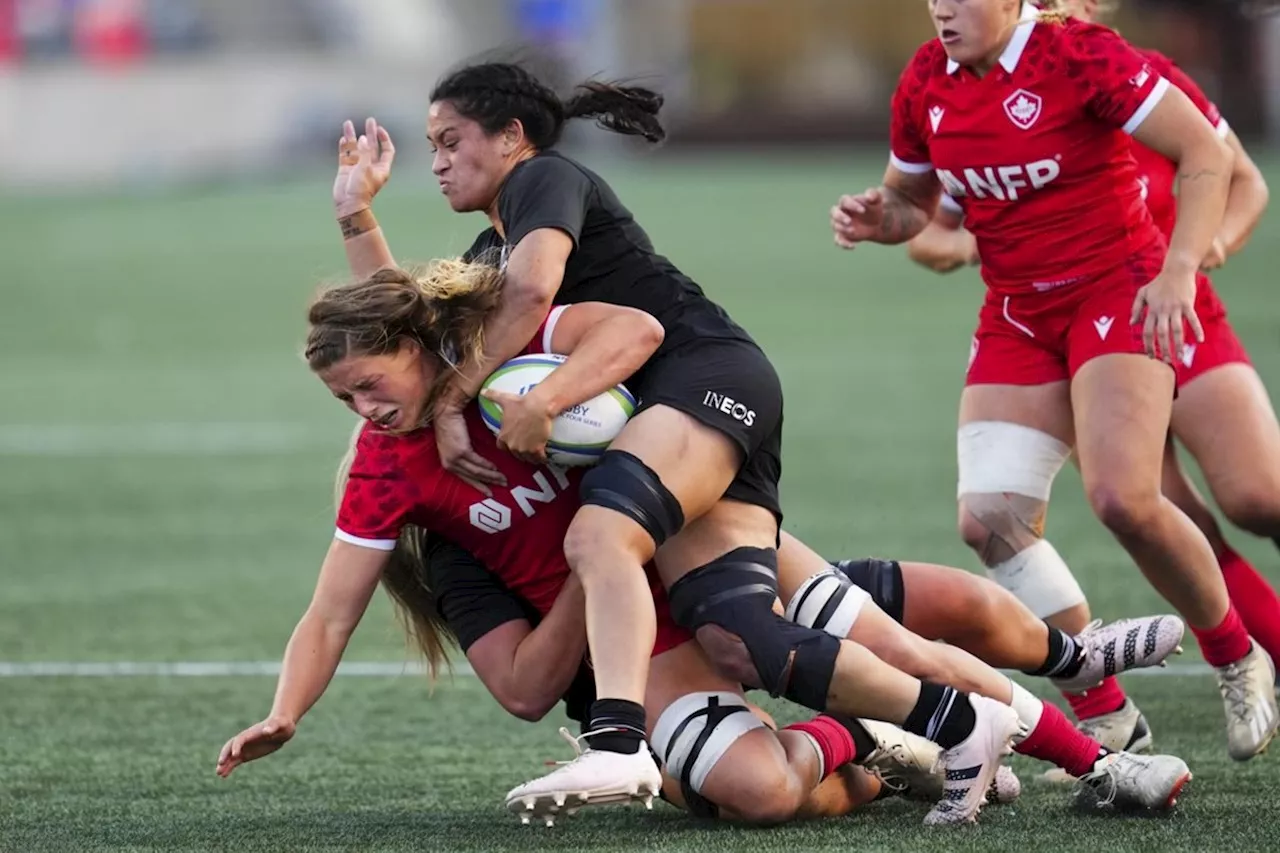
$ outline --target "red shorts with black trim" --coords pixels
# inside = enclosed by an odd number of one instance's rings
[[[1043,292],[1007,295],[987,291],[971,346],[966,385],[1001,384],[1028,386],[1070,380],[1085,363],[1101,356],[1113,354],[1144,354],[1141,325],[1130,326],[1129,321],[1136,293],[1159,274],[1160,262],[1152,256],[1143,256],[1107,277],[1073,283]],[[1216,367],[1231,363],[1249,363],[1247,353],[1227,320],[1225,310],[1208,277],[1198,276],[1197,313],[1205,332],[1205,342],[1186,344],[1175,366],[1179,386]]]

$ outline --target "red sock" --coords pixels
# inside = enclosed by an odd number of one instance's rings
[[[1213,667],[1223,666],[1241,660],[1250,651],[1250,638],[1235,607],[1231,606],[1222,622],[1218,626],[1205,630],[1190,628],[1198,641],[1205,659]]]
[[[1083,721],[1118,711],[1124,704],[1127,697],[1116,678],[1112,676],[1107,678],[1097,687],[1078,693],[1063,692],[1063,696],[1067,700],[1078,720]]]
[[[1228,548],[1218,559],[1232,604],[1236,609],[1249,635],[1275,660],[1280,660],[1280,597],[1263,576],[1242,556]]]
[[[811,737],[822,755],[824,778],[835,772],[839,767],[855,760],[857,749],[852,735],[846,727],[831,717],[820,715],[811,720],[786,726],[783,730],[793,730],[802,732]]]
[[[1046,702],[1039,722],[1030,735],[1014,747],[1017,752],[1050,762],[1074,776],[1079,777],[1089,773],[1102,752],[1101,745],[1075,728],[1063,712],[1055,706]]]

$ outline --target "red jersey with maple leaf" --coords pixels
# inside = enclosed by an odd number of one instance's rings
[[[1170,83],[1155,67],[1110,29],[1073,20],[1061,24],[1038,21],[1035,7],[1028,6],[1008,46],[991,71],[981,78],[949,59],[938,39],[923,45],[903,74],[894,96],[891,139],[893,165],[906,173],[936,172],[946,192],[962,203],[967,226],[977,238],[984,280],[992,291],[1007,294],[1042,292],[1103,277],[1142,255],[1154,255],[1158,271],[1166,245],[1144,202],[1129,138],[1162,99]]]

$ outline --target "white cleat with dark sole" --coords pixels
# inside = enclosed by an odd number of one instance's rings
[[[662,777],[647,745],[642,742],[640,750],[632,755],[581,748],[579,738],[575,738],[567,729],[561,728],[560,733],[574,748],[577,756],[549,774],[512,789],[506,797],[506,808],[520,817],[523,825],[538,821],[552,827],[557,816],[573,816],[581,807],[623,803],[640,802],[651,810],[654,797],[661,791]]]
[[[1254,641],[1250,652],[1239,661],[1216,669],[1216,675],[1227,718],[1228,753],[1235,761],[1246,761],[1265,751],[1280,727],[1280,713],[1273,687],[1275,680],[1275,667],[1269,655]]]
[[[858,720],[876,742],[876,748],[857,763],[880,779],[884,787],[907,799],[936,802],[944,796],[945,771],[940,761],[942,750],[937,744],[886,722],[862,719]],[[992,805],[1012,803],[1021,793],[1020,781],[1012,769],[1003,765],[998,768],[987,793],[987,803]]]
[[[1076,805],[1088,808],[1102,808],[1111,807],[1121,811],[1167,811],[1173,809],[1192,775],[1184,761],[1174,756],[1160,755],[1140,756],[1122,752],[1108,754],[1096,762],[1092,771],[1080,779],[1082,785]]]
[[[941,753],[940,764],[944,771],[943,796],[925,818],[924,825],[961,825],[975,822],[982,807],[986,803],[991,786],[1001,765],[1002,757],[1012,752],[1012,739],[1024,731],[1013,708],[986,697],[971,695],[970,699],[976,716],[975,729],[965,741]]]
[[[1131,699],[1127,698],[1124,704],[1118,711],[1081,721],[1076,725],[1077,729],[1110,751],[1135,754],[1144,753],[1151,749],[1153,741],[1152,733],[1144,716]],[[1055,784],[1074,783],[1078,780],[1060,768],[1053,768],[1037,777],[1042,781]]]
[[[1079,693],[1100,685],[1106,678],[1131,670],[1162,665],[1170,655],[1181,652],[1181,642],[1185,632],[1185,625],[1178,617],[1169,615],[1120,620],[1105,624],[1096,619],[1074,638],[1084,648],[1084,664],[1075,676],[1051,679],[1055,686],[1064,692]]]

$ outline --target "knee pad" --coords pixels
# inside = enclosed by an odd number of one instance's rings
[[[905,610],[905,586],[901,564],[897,561],[872,558],[857,560],[845,560],[833,562],[833,566],[850,580],[854,586],[868,593],[872,601],[882,610],[899,624],[903,622]]]
[[[678,501],[662,483],[656,473],[635,456],[623,451],[608,450],[604,453],[599,462],[583,476],[580,486],[581,504],[599,506],[619,512],[643,527],[659,547],[684,526],[683,511]]]
[[[1013,493],[1048,503],[1053,481],[1071,454],[1071,448],[1047,433],[1017,424],[997,421],[984,421],[965,424],[957,431],[958,497],[968,495]]]
[[[838,639],[845,639],[870,597],[865,590],[854,585],[848,576],[834,568],[830,568],[808,578],[795,592],[785,609],[785,618],[793,623],[825,632]]]
[[[702,786],[713,768],[737,739],[753,730],[765,727],[764,723],[751,712],[742,696],[726,692],[697,692],[682,696],[662,711],[653,730],[652,743],[653,749],[666,772],[679,783],[690,812],[698,817],[715,818],[719,809],[701,794]]]
[[[782,696],[817,711],[824,709],[841,641],[819,630],[796,624],[777,615],[772,608],[777,592],[777,554],[773,549],[739,548],[691,572],[672,585],[669,595],[672,614],[677,624],[695,633],[703,626],[715,625],[734,637],[744,646],[757,676],[758,685],[775,697]]]
[[[1032,546],[1021,551],[1008,560],[987,569],[988,577],[1015,596],[1040,620],[1086,602],[1086,597],[1070,569],[1052,545],[1046,540],[1040,539]]]

